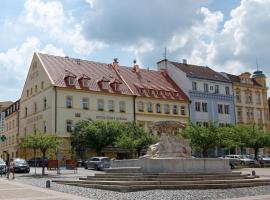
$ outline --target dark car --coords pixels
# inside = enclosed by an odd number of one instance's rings
[[[85,165],[86,160],[84,159],[78,159],[77,162],[77,167],[84,167]]]
[[[17,173],[19,172],[28,173],[30,172],[30,168],[27,162],[25,162],[27,161],[21,158],[17,158],[15,159],[14,160],[14,172]]]
[[[2,159],[0,159],[0,174],[5,174],[7,171],[6,162]]]
[[[105,168],[109,168],[110,166],[110,158],[106,157],[93,157],[89,159],[85,162],[85,169],[89,169],[89,168],[97,170],[103,170]]]
[[[38,167],[42,167],[42,157],[35,157],[37,158],[32,158],[27,161],[30,167],[36,167],[34,166]],[[44,162],[45,167],[49,166],[48,165],[48,158],[45,157]],[[35,164],[36,162],[36,166]]]

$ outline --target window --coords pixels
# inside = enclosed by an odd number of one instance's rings
[[[202,102],[202,112],[208,112],[207,105],[208,104],[204,102],[203,104]]]
[[[34,103],[34,111],[36,114],[37,110],[37,103]]]
[[[237,108],[237,113],[238,121],[240,121],[241,123],[242,119],[242,109],[241,108]]]
[[[226,85],[225,90],[226,95],[229,95],[230,93],[230,89],[228,85],[227,87]]]
[[[197,120],[196,125],[201,126],[202,126],[202,122],[198,121]]]
[[[140,101],[139,103],[138,101],[137,108],[139,112],[144,112],[144,103]]]
[[[42,80],[41,85],[41,89],[44,89],[44,82]]]
[[[73,123],[72,120],[67,120],[66,123],[66,128],[67,132],[70,132],[68,133],[72,132],[73,127]]]
[[[147,102],[147,111],[149,112],[153,112],[153,105],[150,101],[148,104]]]
[[[219,85],[215,85],[215,93],[218,94],[219,94]]]
[[[43,132],[46,133],[47,132],[46,121],[44,121],[43,124]]]
[[[201,104],[200,102],[195,102],[195,110],[199,112],[201,111],[201,106],[200,108]]]
[[[82,79],[82,86],[86,88],[90,87],[89,86],[89,80],[87,79]]]
[[[256,104],[259,105],[261,104],[261,97],[259,92],[257,92],[256,95]]]
[[[203,126],[206,127],[208,127],[208,122],[203,122]]]
[[[75,84],[75,78],[73,77],[69,77],[68,79],[68,83],[70,86],[74,86]]]
[[[45,97],[43,100],[43,110],[46,110],[47,106],[47,99]]]
[[[236,93],[236,101],[239,103],[241,103],[241,91],[237,90]]]
[[[85,97],[82,99],[82,108],[86,110],[89,109],[89,99]]]
[[[38,89],[37,85],[35,85],[35,93],[37,93]]]
[[[245,92],[246,100],[246,104],[252,104],[252,95],[251,91],[247,91]]]
[[[102,99],[98,99],[98,109],[99,111],[103,111],[104,109],[104,100]]]
[[[176,114],[177,116],[178,112],[178,106],[177,105],[173,105],[173,114]]]
[[[206,83],[204,83],[204,92],[209,92],[208,84]]]
[[[181,106],[181,115],[186,115],[186,111],[185,106]]]
[[[29,97],[29,90],[27,90],[27,97]]]
[[[229,114],[229,105],[224,105],[224,112],[225,114]]]
[[[210,86],[210,90],[213,91],[213,86]]]
[[[164,110],[165,114],[170,114],[170,106],[167,104],[164,105]]]
[[[197,83],[196,82],[192,82],[192,90],[196,91],[197,89]]]
[[[108,103],[108,109],[110,112],[114,112],[114,101],[113,100],[109,100]]]
[[[160,104],[156,104],[156,113],[161,113],[162,112],[161,109],[161,105]]]
[[[25,108],[25,116],[26,118],[28,113],[27,112],[28,110],[26,106]]]
[[[119,111],[122,112],[126,112],[126,105],[124,101],[120,101],[119,104]]]
[[[223,105],[222,104],[218,104],[218,112],[219,114],[223,114]]]
[[[31,88],[31,91],[30,93],[32,96],[33,92],[33,88]]]
[[[70,97],[66,97],[66,107],[68,108],[72,108],[73,104],[73,100],[72,97],[68,96]]]

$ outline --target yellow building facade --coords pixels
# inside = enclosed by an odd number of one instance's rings
[[[20,137],[24,137],[31,133],[39,131],[45,134],[54,134],[65,139],[61,149],[62,156],[69,158],[71,153],[70,138],[70,133],[77,122],[84,119],[101,120],[135,121],[142,127],[149,128],[151,122],[169,120],[178,121],[188,124],[189,120],[189,113],[188,109],[189,101],[181,89],[174,84],[163,72],[141,69],[136,65],[130,68],[119,66],[117,61],[111,64],[107,64],[64,57],[35,53],[27,76],[21,97],[19,118],[20,122],[19,129],[19,133]],[[33,156],[30,151],[24,157],[29,158]]]
[[[2,132],[1,131],[1,136],[5,136],[6,139],[0,143],[0,156],[5,160],[9,158],[13,158],[18,157],[18,150],[17,146],[19,143],[19,109],[20,105],[19,101],[16,101],[16,102],[12,104],[1,112],[4,114],[4,128]]]
[[[230,79],[233,83],[233,85],[235,100],[236,120],[237,124],[251,124],[255,123],[257,125],[261,127],[266,131],[269,125],[269,109],[267,99],[267,92],[268,88],[266,85],[266,77],[261,71],[257,71],[252,74],[248,72],[243,73],[238,76],[227,74]]]

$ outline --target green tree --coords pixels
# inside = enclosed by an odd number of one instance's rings
[[[141,153],[141,150],[145,149],[150,145],[158,141],[158,138],[146,132],[144,129],[133,123],[125,123],[124,129],[122,130],[121,135],[118,136],[114,144],[116,147],[123,148],[130,150],[131,153],[135,153],[135,151],[139,157]]]
[[[61,142],[60,138],[55,135],[49,134],[47,134],[39,132],[40,133],[32,134],[31,134],[22,139],[22,141],[19,146],[25,148],[33,149],[37,150],[38,149],[41,151],[42,155],[42,175],[46,174],[45,173],[45,167],[44,160],[48,149],[54,149],[58,147],[61,143]]]
[[[124,123],[122,123],[118,121],[96,121],[84,120],[82,121],[77,123],[75,126],[74,132],[72,134],[72,144],[74,145],[78,144],[81,145],[81,144],[88,148],[90,148],[95,149],[98,155],[100,155],[101,151],[104,147],[111,146],[113,145],[116,139],[121,133],[124,128]]]
[[[251,148],[253,148],[254,152],[255,159],[257,159],[258,155],[259,148],[270,147],[270,135],[269,133],[264,131],[259,127],[254,124],[251,125],[238,127],[238,132],[241,138],[241,142],[243,146]]]
[[[191,139],[191,145],[192,149],[198,151],[202,153],[203,157],[208,157],[208,150],[215,147],[220,145],[221,143],[221,135],[220,131],[215,122],[209,122],[207,127],[202,126],[191,123],[188,128],[184,129],[181,134],[184,138],[188,138]]]

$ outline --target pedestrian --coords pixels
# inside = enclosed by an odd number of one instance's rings
[[[14,163],[13,159],[9,159],[11,160],[8,162],[8,166],[7,177],[9,180],[9,176],[11,172],[13,176],[12,179],[16,178],[15,177],[14,174],[15,172],[14,167]]]

